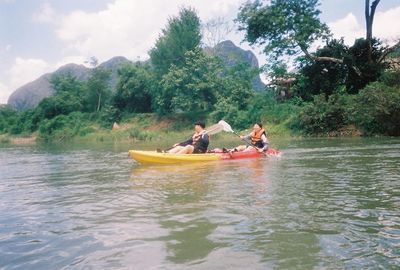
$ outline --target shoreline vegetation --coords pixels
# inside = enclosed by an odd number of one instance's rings
[[[103,143],[114,142],[131,144],[139,142],[147,143],[148,142],[158,142],[161,144],[172,143],[182,140],[191,135],[193,131],[192,125],[190,119],[178,115],[178,117],[174,116],[160,118],[154,114],[139,114],[119,123],[115,123],[109,128],[105,128],[96,123],[80,128],[89,131],[73,135],[72,130],[64,130],[49,138],[44,137],[38,132],[34,132],[30,134],[18,135],[8,134],[10,133],[0,134],[0,144],[23,145],[29,145],[48,142],[57,143],[73,142],[84,143]],[[315,137],[359,137],[363,135],[358,129],[351,125],[336,131],[328,132],[324,134],[306,136],[291,130],[283,124],[272,124],[266,123],[264,126],[268,134],[268,138],[273,141],[274,138],[292,138]],[[232,134],[223,132],[212,136],[219,141],[232,140]],[[245,129],[241,130],[237,130],[238,133],[245,134],[249,133],[251,129]],[[215,123],[207,121],[209,126]]]

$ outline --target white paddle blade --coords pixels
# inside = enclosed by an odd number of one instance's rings
[[[232,133],[234,132],[229,124],[223,120],[221,120],[217,123],[220,124],[222,126],[224,131],[228,132],[232,132]]]
[[[222,125],[218,124],[215,124],[211,126],[207,129],[206,128],[206,133],[210,135],[213,135],[218,133],[224,130],[224,127]]]

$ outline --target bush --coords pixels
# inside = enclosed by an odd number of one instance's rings
[[[318,95],[314,97],[314,101],[305,106],[300,112],[298,116],[294,121],[296,122],[291,124],[292,127],[296,126],[306,134],[311,135],[316,135],[338,130],[349,123],[349,113],[347,109],[349,99],[345,96],[341,96],[337,94],[329,96],[328,100],[325,99],[325,95]]]
[[[41,122],[39,129],[39,137],[47,141],[59,140],[60,141],[69,139],[75,136],[80,133],[81,129],[85,129],[86,123],[84,114],[79,112],[75,112],[68,115],[60,115],[53,118],[49,120],[46,119]]]
[[[111,129],[114,122],[119,122],[121,119],[121,114],[119,110],[112,106],[108,106],[100,112],[99,122],[102,127],[104,128]]]
[[[379,79],[381,82],[388,86],[400,86],[400,70],[389,70],[385,72],[384,72],[380,78]]]
[[[155,134],[148,131],[142,130],[137,128],[133,128],[129,130],[129,137],[136,140],[142,140],[144,141],[148,140],[150,141],[155,138]]]
[[[217,122],[222,119],[230,124],[233,128],[238,129],[242,129],[247,128],[251,124],[251,120],[247,117],[247,111],[243,111],[238,109],[238,108],[239,107],[234,104],[230,103],[226,100],[221,100],[216,104],[216,108],[210,115],[210,117],[213,122]]]
[[[363,130],[366,135],[378,134],[398,136],[400,135],[400,86],[391,87],[381,82],[375,82],[362,89],[356,98],[357,102],[355,107],[354,118],[355,123]]]

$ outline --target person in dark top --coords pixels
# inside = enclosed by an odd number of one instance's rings
[[[201,121],[199,121],[195,123],[195,132],[192,137],[187,140],[187,141],[180,143],[174,144],[173,148],[166,152],[171,153],[183,154],[202,153],[206,153],[209,143],[209,137],[206,130],[205,129],[205,123]]]

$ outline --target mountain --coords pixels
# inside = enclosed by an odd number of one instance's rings
[[[54,72],[45,74],[33,81],[22,86],[14,91],[8,100],[8,104],[19,110],[23,110],[35,107],[41,100],[54,94],[50,81],[53,75],[58,75],[69,74],[76,77],[79,81],[86,81],[89,77],[92,69],[82,65],[72,64],[67,64]],[[213,53],[221,58],[225,65],[232,66],[245,62],[250,64],[253,68],[259,68],[258,60],[254,54],[250,51],[246,51],[237,46],[231,41],[227,40],[218,44],[213,48],[206,48],[205,51]],[[109,83],[111,89],[114,91],[118,81],[117,71],[124,63],[133,63],[124,57],[118,56],[112,58],[98,66],[111,71],[111,77]],[[264,89],[265,85],[262,83],[259,74],[252,81],[254,89],[260,91]]]
[[[24,110],[35,107],[43,99],[52,95],[54,92],[50,82],[52,76],[60,76],[70,74],[78,79],[76,80],[85,81],[89,78],[91,69],[82,65],[72,64],[68,64],[61,67],[54,72],[45,74],[33,81],[22,86],[13,92],[8,100],[8,104],[18,110]],[[111,76],[109,84],[111,89],[115,89],[118,80],[117,73],[118,68],[125,63],[130,63],[130,61],[124,57],[114,57],[98,66],[111,71]]]
[[[61,67],[53,73],[48,73],[43,75],[37,79],[33,81],[22,86],[12,93],[8,100],[8,104],[18,110],[23,110],[35,107],[41,100],[52,95],[53,91],[50,81],[53,75],[59,75],[70,74],[74,76],[78,79],[83,81],[87,79],[89,74],[89,69],[82,65],[72,64],[68,64]]]
[[[249,63],[251,67],[258,69],[259,68],[259,64],[257,59],[253,52],[244,50],[237,46],[230,40],[225,41],[221,42],[211,49],[206,49],[210,52],[222,59],[223,63],[227,66],[233,66],[242,63]],[[265,86],[261,80],[259,74],[253,78],[252,83],[254,90],[261,91],[265,89]]]

